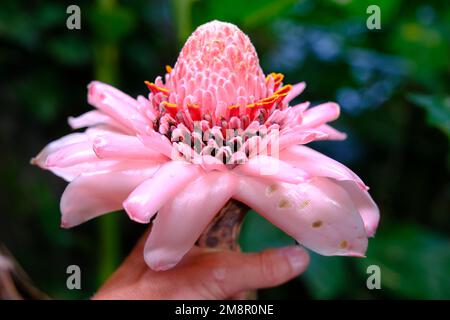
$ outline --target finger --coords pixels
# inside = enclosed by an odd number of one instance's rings
[[[258,253],[245,254],[243,253],[222,253],[221,262],[212,271],[216,286],[221,293],[227,297],[232,296],[242,291],[277,286],[290,280],[296,277],[305,271],[309,263],[309,256],[305,250],[298,246],[292,246],[279,249],[271,249]]]
[[[139,239],[134,247],[130,253],[127,257],[124,262],[124,264],[129,265],[145,265],[145,262],[143,256],[143,252],[146,240],[151,230],[151,225],[143,234]]]
[[[246,291],[242,291],[238,293],[237,293],[229,298],[231,300],[253,300],[252,297],[252,292]]]

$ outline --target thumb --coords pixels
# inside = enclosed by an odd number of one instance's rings
[[[286,282],[296,277],[305,271],[309,263],[309,256],[305,250],[297,245],[278,249],[271,249],[258,253],[251,253],[247,254],[241,253],[236,253],[230,254],[227,258],[222,260],[222,266],[214,270],[215,278],[220,285],[222,292],[229,296],[231,296],[242,291],[276,286]]]

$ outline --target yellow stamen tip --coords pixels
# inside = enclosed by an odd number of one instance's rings
[[[166,101],[163,101],[162,103],[164,107],[173,108],[177,108],[177,105],[175,103],[171,103]]]
[[[270,73],[270,74],[266,76],[266,81],[268,81],[271,76],[274,80],[274,83],[277,84],[281,83],[284,78],[284,75],[281,73],[277,73],[274,72]]]

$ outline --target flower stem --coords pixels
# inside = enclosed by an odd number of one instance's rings
[[[119,231],[118,216],[114,214],[109,214],[102,217],[99,223],[100,230],[99,228],[100,233],[99,237],[100,237],[98,277],[99,284],[101,284],[114,272],[117,267],[119,260],[119,252],[120,246]]]
[[[249,209],[247,206],[233,199],[226,203],[224,207],[219,211],[212,222],[208,226],[202,234],[197,243],[201,247],[205,247],[221,249],[226,249],[236,251],[240,251],[240,247],[238,241],[239,235],[243,221]]]
[[[197,241],[197,245],[200,247],[206,247],[224,250],[241,251],[239,244],[239,236],[242,224],[246,215],[249,210],[249,207],[242,203],[233,199],[231,199],[225,204],[205,230]],[[257,299],[257,290],[251,290],[246,292],[246,299],[253,300]]]
[[[192,31],[192,6],[193,0],[173,0],[171,1],[174,19],[176,25],[176,29],[177,39],[180,46],[184,43]]]
[[[118,216],[117,214],[109,214],[99,218],[99,253],[98,280],[100,285],[110,276],[117,266],[119,261],[120,245],[120,238]],[[117,84],[119,76],[118,67],[118,61],[119,51],[117,43],[112,43],[99,38],[96,42],[94,48],[94,54],[95,64],[94,68],[95,78],[100,81],[110,84]],[[97,5],[99,10],[113,10],[117,4],[116,0],[98,0]]]

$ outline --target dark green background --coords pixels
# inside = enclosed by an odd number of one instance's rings
[[[314,147],[354,169],[371,188],[371,193],[381,209],[382,219],[376,238],[371,240],[366,259],[312,256],[312,264],[305,275],[281,287],[260,292],[261,298],[450,298],[450,162],[449,149],[450,125],[450,8],[448,1],[352,0],[316,1],[273,0],[253,1],[235,0],[113,1],[30,1],[2,0],[0,4],[0,186],[0,240],[7,245],[40,288],[55,298],[88,298],[130,249],[144,228],[118,213],[92,221],[71,230],[59,229],[59,199],[66,182],[29,164],[29,160],[48,142],[68,133],[67,116],[80,114],[90,109],[86,102],[86,86],[93,78],[112,83],[133,96],[148,92],[143,83],[163,73],[165,64],[173,65],[183,42],[196,26],[215,18],[235,23],[249,35],[258,51],[264,72],[284,72],[288,84],[306,80],[308,88],[301,98],[316,103],[328,100],[338,101],[342,107],[342,116],[334,125],[350,135],[345,142],[315,142]],[[247,218],[242,235],[242,245],[245,250],[257,250],[293,242],[254,213]],[[66,290],[66,266],[76,264],[82,268],[82,290]],[[366,267],[372,264],[380,265],[382,275],[382,289],[370,291],[366,287]],[[66,28],[66,6],[77,3],[81,9],[82,29],[70,31]],[[375,3],[381,7],[382,30],[366,29],[366,7]]]

